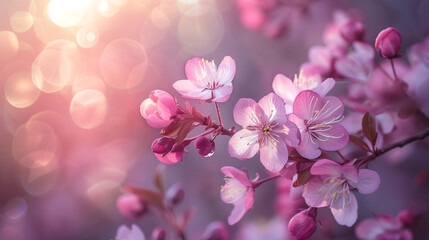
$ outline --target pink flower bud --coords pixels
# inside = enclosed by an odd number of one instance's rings
[[[396,29],[392,27],[389,27],[389,28],[382,30],[378,35],[375,42],[375,48],[377,51],[382,57],[391,59],[397,57],[398,55],[398,51],[400,50],[402,42],[402,38],[400,32]]]
[[[153,142],[152,147],[152,152],[156,153],[157,154],[161,154],[165,155],[171,151],[175,143],[175,140],[172,138],[167,137],[164,137],[157,139]]]
[[[175,184],[167,190],[165,198],[166,198],[166,201],[172,205],[177,205],[181,203],[183,201],[185,193],[182,186],[179,184]]]
[[[117,200],[117,207],[120,213],[125,217],[131,219],[135,219],[143,215],[146,211],[147,210],[144,203],[143,202],[137,195],[133,194],[125,194],[120,196],[119,196]]]
[[[219,221],[215,221],[215,222],[210,223],[207,227],[202,237],[203,240],[228,240],[229,238],[229,232],[227,227],[223,222]]]
[[[201,157],[209,157],[213,155],[215,151],[215,143],[214,141],[203,136],[199,137],[195,140],[194,145],[198,153]]]
[[[165,240],[166,238],[166,234],[165,230],[159,227],[158,227],[154,229],[152,233],[151,240]]]
[[[297,240],[303,240],[308,238],[313,234],[316,229],[317,226],[316,221],[317,212],[317,208],[310,208],[308,209],[300,212],[293,217],[292,218],[289,223],[288,227],[289,231],[293,237],[294,236]]]
[[[398,218],[404,225],[409,226],[413,223],[414,219],[414,215],[409,211],[407,210],[403,210],[398,213]]]
[[[348,20],[347,22],[342,25],[340,32],[342,37],[348,41],[351,42],[362,40],[365,34],[365,28],[363,24],[361,22],[353,20]]]
[[[140,108],[140,112],[144,119],[145,118],[150,126],[156,128],[163,128],[168,126],[172,121],[171,117],[177,114],[177,105],[174,98],[168,93],[164,91],[160,90],[155,90],[150,93],[150,98],[146,99],[141,103]]]

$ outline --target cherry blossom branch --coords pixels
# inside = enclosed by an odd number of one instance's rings
[[[252,183],[252,187],[255,188],[259,187],[260,185],[264,183],[275,179],[281,176],[280,174],[276,174],[278,175],[271,176],[266,178]]]
[[[368,165],[370,161],[371,161],[380,156],[392,150],[397,148],[401,148],[409,144],[419,140],[422,140],[429,136],[429,128],[422,133],[404,140],[398,142],[391,145],[384,149],[376,149],[371,155],[361,159],[357,165],[358,167],[364,164]]]
[[[222,126],[223,126],[221,117],[219,107],[217,102],[214,102],[218,118],[219,122],[219,125]]]

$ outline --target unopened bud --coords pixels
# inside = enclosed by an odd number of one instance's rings
[[[201,157],[209,157],[213,155],[215,151],[215,143],[214,141],[203,136],[199,137],[195,140],[194,145],[198,153]]]
[[[403,210],[399,212],[398,215],[399,220],[405,225],[409,226],[413,223],[414,219],[414,215],[409,211],[407,210]]]
[[[215,221],[215,222],[210,223],[207,227],[202,237],[203,240],[228,240],[229,238],[229,232],[227,227],[224,222],[219,221]]]
[[[177,205],[181,203],[183,201],[185,193],[181,185],[179,184],[175,184],[167,190],[166,195],[165,197],[167,202],[173,205]]]
[[[163,229],[159,227],[158,227],[156,228],[152,231],[152,233],[151,240],[165,240],[166,238],[166,231]]]
[[[352,42],[362,40],[365,34],[365,28],[363,24],[361,22],[353,20],[348,20],[341,28],[341,34],[343,38],[350,42]]]
[[[166,154],[172,150],[174,143],[175,145],[175,140],[172,138],[167,137],[163,137],[155,140],[152,144],[152,152],[156,153],[157,154],[161,154],[165,155]]]
[[[400,32],[396,29],[392,27],[389,27],[389,28],[382,30],[378,35],[375,42],[375,48],[376,50],[382,57],[391,59],[397,57],[402,44],[402,38]]]
[[[137,195],[133,194],[126,194],[119,196],[117,200],[117,207],[120,213],[125,217],[131,219],[135,219],[143,215],[146,211],[146,207],[144,203]]]
[[[317,212],[317,208],[310,208],[308,209],[300,212],[293,217],[292,218],[289,223],[288,227],[289,231],[293,237],[294,237],[298,240],[303,240],[309,238],[315,231],[317,226],[316,221]]]

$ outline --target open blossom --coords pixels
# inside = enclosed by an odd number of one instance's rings
[[[307,204],[312,207],[324,207],[329,206],[334,217],[338,224],[342,225],[351,226],[357,221],[357,213],[358,207],[356,199],[351,189],[356,188],[361,194],[368,194],[372,193],[378,188],[380,181],[378,174],[374,171],[366,169],[358,169],[355,165],[349,164],[341,165],[331,160],[325,159],[317,161],[311,168],[310,173],[315,176],[312,180],[303,187],[303,196]]]
[[[329,78],[324,81],[322,81],[319,75],[308,76],[301,71],[298,77],[296,74],[293,81],[289,78],[281,74],[276,75],[273,81],[272,87],[275,93],[283,99],[285,103],[286,113],[288,114],[292,113],[293,107],[293,103],[297,95],[301,92],[305,90],[311,90],[317,93],[323,97],[333,88],[335,84],[335,79]]]
[[[353,42],[353,49],[346,55],[337,59],[335,63],[335,70],[340,74],[345,77],[355,80],[359,81],[364,82],[368,80],[369,76],[372,71],[374,63],[374,51],[371,45],[361,42]]]
[[[145,118],[150,126],[156,128],[162,128],[166,127],[173,121],[171,117],[177,114],[177,105],[175,100],[173,96],[166,92],[161,90],[155,90],[150,93],[150,98],[146,99],[141,103],[140,107],[140,111],[141,115]]]
[[[145,238],[142,231],[141,230],[138,226],[133,224],[130,228],[124,225],[122,225],[118,228],[115,240],[145,240]]]
[[[413,236],[410,230],[405,227],[403,220],[402,222],[399,213],[396,218],[392,216],[385,214],[381,214],[376,216],[376,218],[366,219],[360,222],[355,229],[355,233],[358,238],[364,240],[387,240],[391,239],[412,240]]]
[[[349,136],[344,127],[339,123],[343,118],[344,104],[337,98],[332,96],[324,97],[323,98],[318,94],[310,90],[306,90],[298,94],[293,104],[293,113],[288,118],[297,125],[301,133],[301,142],[296,148],[296,149],[300,155],[306,158],[311,159],[317,158],[321,153],[321,149],[329,151],[335,151],[343,148],[348,142]]]
[[[226,181],[225,185],[221,187],[221,198],[225,203],[229,203],[235,205],[231,213],[228,218],[228,222],[231,226],[241,220],[245,213],[253,206],[254,200],[254,189],[252,185],[252,181],[249,179],[248,174],[241,171],[233,167],[227,166],[220,169],[226,176],[225,181]],[[254,182],[257,178],[253,180]]]
[[[273,92],[264,97],[257,103],[253,99],[243,98],[238,101],[233,112],[234,120],[244,128],[232,136],[229,142],[229,152],[231,156],[244,160],[253,157],[259,150],[260,154],[260,160],[266,169],[273,172],[279,172],[284,166],[288,159],[288,150],[287,146],[295,147],[299,144],[298,134],[298,130],[295,124],[287,120],[283,100]]]
[[[236,69],[235,61],[229,56],[225,56],[218,69],[213,61],[210,62],[200,58],[193,58],[186,63],[185,70],[188,80],[180,80],[175,82],[173,86],[184,98],[195,99],[217,102],[224,102],[228,100],[232,92],[233,88],[232,81],[235,75]]]

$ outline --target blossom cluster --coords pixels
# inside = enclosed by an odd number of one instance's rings
[[[141,115],[151,127],[161,129],[162,138],[156,139],[152,145],[152,151],[160,162],[170,164],[182,162],[186,147],[193,142],[196,150],[201,157],[211,157],[215,152],[215,141],[218,135],[229,136],[228,151],[230,156],[241,160],[254,159],[256,155],[269,176],[261,179],[257,172],[255,178],[250,178],[248,169],[240,170],[231,166],[225,166],[220,170],[225,176],[225,183],[220,189],[221,200],[234,206],[227,220],[230,225],[237,224],[254,205],[257,187],[274,179],[286,182],[285,198],[289,200],[280,200],[280,208],[295,208],[305,202],[306,208],[292,216],[286,211],[279,210],[279,215],[289,220],[288,234],[297,239],[308,239],[317,229],[318,208],[329,207],[335,221],[340,225],[351,227],[358,221],[358,201],[354,193],[371,194],[379,188],[381,180],[377,172],[368,168],[371,161],[393,149],[426,137],[427,131],[421,136],[383,148],[401,119],[411,122],[416,116],[427,121],[429,114],[427,94],[429,70],[429,38],[412,46],[408,53],[409,65],[405,62],[401,51],[402,37],[398,30],[391,27],[384,30],[371,43],[365,41],[365,26],[345,12],[335,12],[333,23],[324,32],[324,45],[312,47],[309,51],[309,62],[303,63],[293,80],[281,73],[275,76],[272,83],[273,90],[258,101],[250,98],[240,98],[235,104],[232,115],[234,120],[241,128],[226,128],[221,117],[219,103],[227,102],[233,90],[233,81],[236,71],[236,63],[232,57],[226,55],[217,68],[214,61],[197,58],[190,59],[185,66],[186,80],[178,80],[172,85],[182,97],[208,104],[213,103],[216,111],[218,123],[209,115],[204,115],[188,102],[182,108],[171,94],[161,90],[153,90],[140,106]],[[171,214],[165,204],[177,205],[183,197],[183,190],[172,190],[164,194],[162,185],[158,184],[159,193],[133,187],[129,189],[132,195],[123,195],[118,201],[118,207],[123,215],[131,218],[142,215],[150,205],[156,206],[161,212]],[[365,220],[357,225],[356,236],[361,239],[412,239],[412,232],[407,228],[412,221],[412,216],[404,213],[396,218],[381,213],[374,219]],[[261,7],[266,12],[275,1],[268,1],[262,6],[262,1],[237,1],[245,10],[243,18],[254,28],[266,21],[261,12]],[[225,225],[217,222],[207,228],[204,239],[228,239],[228,232]],[[188,211],[180,218],[167,219],[182,237],[187,222],[193,215]],[[135,225],[130,229],[120,228],[117,237],[127,239],[143,239],[141,231]],[[338,82],[347,82],[348,93],[339,97],[329,94]],[[202,134],[189,136],[197,127],[202,127]],[[376,52],[382,60],[376,62]],[[130,234],[141,237],[129,238]],[[284,201],[291,204],[285,207]]]

